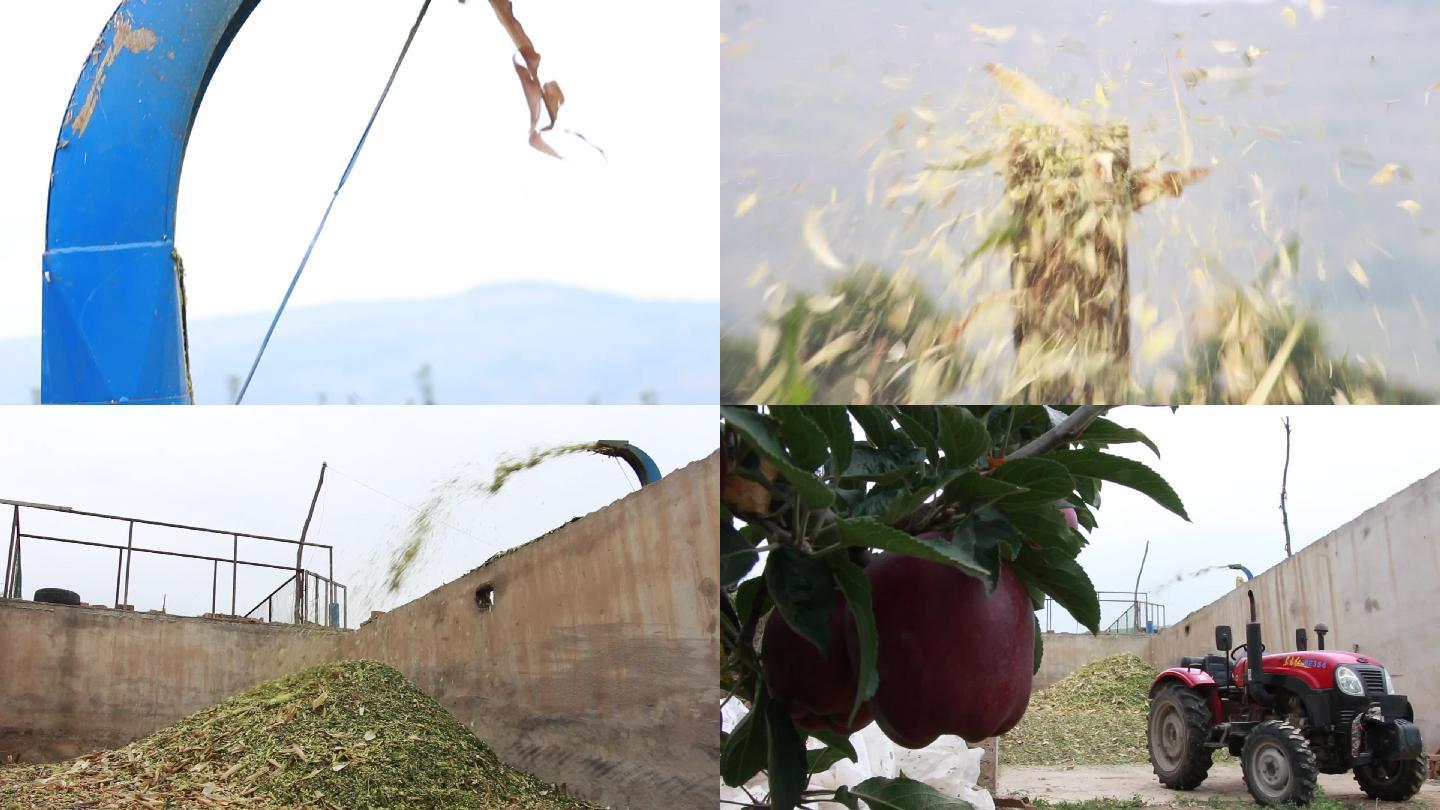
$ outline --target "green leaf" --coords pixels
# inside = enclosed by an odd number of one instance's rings
[[[769,414],[780,424],[780,437],[798,466],[806,470],[814,470],[820,468],[829,456],[827,436],[800,406],[774,406],[769,409]]]
[[[1136,429],[1124,427],[1102,417],[1094,419],[1085,429],[1080,437],[1080,443],[1097,447],[1128,443],[1142,443],[1152,451],[1158,459],[1161,454],[1154,442],[1142,432]]]
[[[1042,458],[1023,458],[1006,462],[991,473],[990,478],[1026,488],[1027,492],[1010,496],[1006,499],[1012,504],[1031,505],[1045,504],[1068,497],[1074,490],[1074,481],[1066,467],[1048,457]]]
[[[830,447],[830,452],[836,472],[842,471],[850,465],[851,449],[855,442],[853,428],[847,410],[842,406],[805,406],[804,410],[825,434]]]
[[[990,446],[990,437],[983,423],[967,409],[961,406],[943,406],[938,409],[940,426],[937,441],[945,455],[943,466],[952,469],[972,468],[986,453]]]
[[[991,571],[968,551],[947,540],[923,539],[885,525],[872,518],[848,518],[837,521],[840,541],[843,545],[862,547],[877,548],[950,565],[982,579],[990,575]]]
[[[742,622],[746,621],[754,608],[755,600],[760,591],[760,587],[765,580],[758,577],[741,582],[736,589],[735,600],[736,611]]]
[[[882,450],[863,444],[853,445],[851,462],[841,474],[840,478],[868,480],[884,483],[897,481],[922,469],[926,462],[925,452],[922,448],[908,447],[898,447]]]
[[[825,483],[812,474],[796,466],[783,447],[773,428],[771,421],[755,411],[736,406],[722,406],[722,414],[728,426],[736,430],[758,451],[775,465],[780,475],[790,482],[812,508],[828,507],[834,501],[834,493]]]
[[[884,523],[892,524],[908,516],[961,475],[961,471],[951,471],[940,476],[930,476],[911,487],[896,486],[888,487],[875,486],[851,511],[851,517],[873,516]]]
[[[938,465],[939,461],[939,446],[934,432],[924,424],[923,417],[924,411],[913,405],[906,408],[897,408],[895,415],[902,431],[918,446],[925,449],[927,457],[931,464]],[[912,414],[920,413],[920,418]]]
[[[746,540],[727,517],[721,521],[720,538],[720,563],[722,587],[728,587],[738,582],[746,576],[758,561],[758,554],[752,544]]]
[[[1013,560],[1019,551],[1020,538],[1004,515],[992,508],[987,508],[967,517],[955,526],[951,540],[952,544],[978,561],[989,573],[981,578],[987,594],[992,593],[998,584],[1001,563]]]
[[[734,728],[722,744],[721,759],[721,780],[730,787],[740,787],[765,768],[768,760],[768,724],[765,716],[768,699],[763,681],[758,688],[756,699],[751,710]]]
[[[913,447],[913,443],[893,424],[893,416],[886,408],[879,406],[850,406],[849,411],[865,433],[871,443],[882,450],[894,447]]]
[[[947,502],[971,501],[989,504],[997,502],[1010,495],[1019,495],[1029,491],[1024,487],[982,475],[977,470],[969,469],[946,485],[943,499]]]
[[[848,789],[850,794],[860,798],[872,810],[973,810],[972,805],[957,798],[946,796],[928,785],[902,776],[898,778],[872,777]]]
[[[831,642],[830,618],[834,608],[834,580],[830,569],[823,560],[806,556],[788,547],[782,547],[772,551],[768,556],[764,576],[768,591],[785,621],[792,629],[815,645],[822,655],[828,656]]]
[[[843,751],[828,746],[820,749],[807,749],[807,773],[813,774],[822,772],[827,770],[839,762],[849,758]]]
[[[1164,478],[1142,463],[1134,460],[1093,450],[1062,450],[1050,453],[1046,456],[1065,466],[1072,475],[1096,478],[1131,488],[1149,497],[1161,506],[1186,520],[1190,520],[1178,495]]]
[[[845,597],[848,611],[854,622],[860,649],[856,699],[848,719],[852,721],[865,701],[872,697],[878,687],[879,677],[877,669],[878,655],[878,635],[868,580],[860,567],[846,558],[829,554],[828,559],[836,583]]]
[[[770,792],[770,802],[773,810],[793,810],[799,803],[808,781],[809,770],[804,742],[783,706],[772,697],[766,713],[766,723],[769,733],[767,770]]]
[[[818,740],[827,747],[841,752],[846,759],[858,762],[858,755],[848,738],[832,731],[826,730],[807,730],[803,732],[809,737]]]
[[[997,507],[1004,512],[1011,524],[1020,535],[1043,549],[1062,550],[1072,557],[1078,554],[1084,544],[1084,537],[1070,528],[1054,502],[1035,506],[1015,508],[1003,502]]]
[[[1033,665],[1032,675],[1038,674],[1043,658],[1043,633],[1040,626],[1037,614],[1034,618],[1034,642]]]
[[[842,786],[835,791],[831,801],[841,804],[850,810],[860,810],[859,803],[859,799],[851,793],[848,786]]]
[[[1048,594],[1078,621],[1093,633],[1097,633],[1100,616],[1099,600],[1092,582],[1076,560],[1061,549],[1038,549],[1026,546],[1011,569],[1027,584],[1036,587]]]

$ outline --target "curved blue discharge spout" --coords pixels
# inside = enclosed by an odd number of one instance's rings
[[[179,178],[189,136],[206,88],[232,39],[261,0],[126,0],[119,5],[86,60],[64,116],[53,159],[43,271],[42,362],[41,399],[43,403],[190,403],[183,269],[174,241]]]
[[[642,487],[658,481],[662,476],[653,459],[641,449],[624,440],[604,440],[597,443],[593,452],[621,459],[627,463],[636,474]]]

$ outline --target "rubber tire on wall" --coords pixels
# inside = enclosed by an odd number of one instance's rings
[[[1313,801],[1318,785],[1318,769],[1313,751],[1299,731],[1293,726],[1283,721],[1271,720],[1259,724],[1247,736],[1241,755],[1241,766],[1247,788],[1257,803],[1264,805],[1308,805]],[[1290,770],[1290,783],[1286,792],[1282,796],[1272,797],[1264,795],[1256,785],[1256,775],[1252,773],[1251,757],[1265,743],[1272,743],[1278,746],[1284,754]]]
[[[1407,801],[1418,793],[1428,777],[1428,757],[1422,753],[1417,759],[1401,762],[1399,771],[1389,779],[1372,777],[1369,765],[1355,767],[1354,778],[1366,795],[1373,799],[1398,802]]]
[[[1162,685],[1151,698],[1147,718],[1147,752],[1157,708],[1165,703],[1176,703],[1187,731],[1185,752],[1175,768],[1165,772],[1151,752],[1150,757],[1152,768],[1162,784],[1173,789],[1188,790],[1196,788],[1204,781],[1213,762],[1214,750],[1204,746],[1211,723],[1211,714],[1205,695],[1177,682]]]
[[[40,588],[35,591],[33,601],[43,603],[67,605],[73,605],[77,606],[81,604],[80,596],[75,592],[66,589],[56,588]]]

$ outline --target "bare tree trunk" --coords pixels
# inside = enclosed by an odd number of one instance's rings
[[[1286,439],[1286,450],[1285,461],[1282,476],[1282,486],[1280,496],[1280,509],[1282,513],[1282,525],[1284,530],[1285,544],[1285,551],[1287,558],[1292,556],[1291,536],[1288,524],[1287,495],[1288,469],[1290,458],[1290,424],[1287,416],[1283,421]]]

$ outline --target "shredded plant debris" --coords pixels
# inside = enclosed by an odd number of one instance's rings
[[[373,808],[522,808],[526,810],[574,810],[596,806],[564,795],[561,789],[502,764],[492,751],[435,701],[386,664],[362,660],[327,664],[266,682],[120,749],[99,752],[60,764],[0,767],[0,810],[70,810],[74,808],[332,808],[342,810]]]
[[[489,476],[479,476],[468,467],[437,486],[430,496],[415,514],[407,528],[404,541],[392,551],[388,567],[386,586],[391,593],[398,591],[430,539],[435,528],[458,503],[477,497],[487,497],[497,495],[515,474],[531,469],[550,459],[586,452],[604,452],[603,442],[589,442],[556,446],[534,450],[525,457],[507,459],[498,464]]]
[[[790,19],[749,18],[734,10],[734,45],[725,62],[737,79],[732,132],[770,126],[765,138],[737,137],[726,142],[736,216],[725,223],[725,276],[754,292],[726,291],[749,300],[722,335],[722,400],[775,404],[970,401],[1210,403],[1394,403],[1433,399],[1433,393],[1395,382],[1381,361],[1402,362],[1418,374],[1435,353],[1426,345],[1405,349],[1400,330],[1428,331],[1433,292],[1420,286],[1406,301],[1387,298],[1435,233],[1427,201],[1412,189],[1425,173],[1413,152],[1372,153],[1304,125],[1284,102],[1259,110],[1256,99],[1285,99],[1295,44],[1279,29],[1215,20],[1200,24],[1204,40],[1120,14],[1109,26],[1133,24],[1140,36],[1123,47],[1086,48],[1088,40],[1114,46],[1113,35],[988,18],[933,33],[935,43],[969,39],[1012,64],[933,53],[883,64],[880,92],[849,88],[872,65],[849,60],[789,78],[788,91],[758,92],[781,52],[744,56],[796,24]],[[820,159],[788,161],[801,136],[779,125],[780,110],[834,97],[875,123],[864,135],[827,110],[828,131],[805,134],[833,166],[822,172]],[[1356,205],[1368,212],[1362,228],[1320,225]],[[1286,17],[1291,28],[1333,27],[1323,12]],[[1038,55],[1047,52],[1084,57],[1094,73]],[[1385,96],[1385,116],[1422,100]],[[1324,168],[1295,175],[1301,152]]]
[[[1134,655],[1122,654],[1093,661],[1032,696],[1028,710],[1019,724],[1002,738],[1002,759],[1005,764],[1033,766],[1111,765],[1147,762],[1146,725],[1149,689],[1158,671]]]

